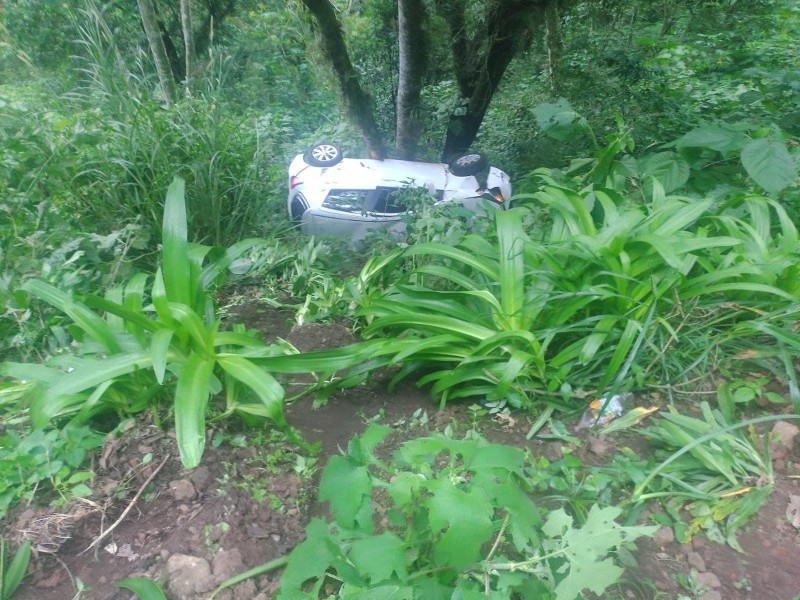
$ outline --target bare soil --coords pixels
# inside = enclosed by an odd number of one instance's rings
[[[41,548],[15,600],[127,600],[134,595],[116,587],[117,581],[140,574],[162,582],[172,600],[203,600],[223,580],[288,553],[301,540],[308,517],[325,509],[316,505],[312,464],[321,467],[373,418],[395,426],[401,440],[449,427],[474,427],[468,404],[452,405],[439,412],[427,393],[407,384],[392,393],[380,382],[336,393],[325,406],[315,410],[307,399],[288,407],[288,419],[309,441],[321,443],[319,457],[304,456],[266,428],[259,430],[210,429],[203,465],[188,473],[182,469],[172,435],[142,419],[117,438],[109,439],[101,452],[93,458],[94,493],[89,502],[60,507],[19,507],[7,518],[6,533],[19,539],[24,530]],[[629,569],[614,598],[637,600],[686,597],[698,600],[794,600],[800,593],[798,516],[792,525],[793,510],[800,516],[800,453],[796,445],[776,463],[776,490],[738,536],[745,554],[697,535],[691,544],[678,545],[667,528],[639,544],[634,556],[639,568]],[[264,332],[265,339],[286,338],[303,350],[339,347],[353,340],[345,326],[317,324],[291,329],[291,315],[253,302],[229,309],[232,319]],[[530,423],[524,414],[510,418],[485,419],[476,425],[489,440],[528,448],[533,455],[559,459],[563,442],[526,440]],[[220,600],[265,600],[274,596],[280,570],[247,581],[217,595]],[[590,465],[610,460],[618,446],[629,445],[631,439],[620,437],[570,448],[573,453]],[[140,498],[133,504],[134,495],[143,488]],[[127,508],[124,518],[108,532]],[[76,585],[85,591],[76,596]]]

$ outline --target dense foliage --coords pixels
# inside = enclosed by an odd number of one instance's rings
[[[615,492],[561,506],[545,520],[527,495],[538,483],[521,452],[472,439],[432,438],[410,442],[385,464],[370,454],[385,433],[374,428],[328,465],[319,492],[331,504],[333,523],[315,520],[286,568],[282,597],[315,597],[307,583],[343,598],[368,594],[436,597],[522,594],[570,600],[587,587],[599,594],[608,582],[570,568],[585,559],[594,570],[619,575],[607,553],[649,530],[616,524],[612,501],[662,499],[668,508],[661,520],[686,541],[701,528],[736,547],[735,532],[770,494],[774,477],[762,431],[737,424],[743,416],[789,403],[800,413],[798,376],[800,293],[800,141],[800,8],[785,0],[543,1],[527,5],[512,28],[513,0],[424,0],[417,29],[426,60],[417,65],[418,105],[403,114],[399,5],[394,0],[210,0],[192,3],[155,0],[165,57],[150,49],[134,2],[5,0],[0,9],[0,365],[0,517],[22,500],[63,503],[93,494],[86,458],[123,419],[146,411],[158,426],[174,427],[185,467],[200,464],[208,422],[235,416],[241,425],[276,426],[294,443],[303,444],[284,419],[285,389],[298,382],[322,402],[337,388],[363,384],[377,368],[390,367],[394,382],[411,375],[441,403],[479,398],[477,411],[519,409],[536,420],[568,435],[558,420],[582,412],[587,398],[657,390],[671,405],[646,431],[655,453],[652,459],[627,453],[614,459]],[[475,144],[513,177],[514,208],[485,217],[435,203],[424,190],[409,190],[405,240],[375,235],[356,250],[347,241],[306,239],[292,228],[285,211],[285,165],[319,138],[339,141],[350,156],[365,156],[364,125],[339,119],[349,100],[316,7],[329,8],[363,100],[379,138],[400,146],[398,118],[417,118],[416,156],[436,161],[464,116],[481,113]],[[217,294],[251,284],[262,301],[294,311],[297,323],[341,319],[366,340],[335,351],[304,354],[282,341],[269,345],[218,310]],[[29,556],[24,545],[7,567],[5,541],[0,544],[4,599],[19,583]],[[190,45],[184,36],[181,12],[194,6]],[[693,391],[717,394],[717,405],[694,402]],[[547,485],[585,487],[555,473]],[[373,502],[386,509],[387,521],[377,529]],[[602,548],[584,541],[601,527]],[[751,426],[775,418],[756,414]],[[332,477],[354,485],[338,490]]]

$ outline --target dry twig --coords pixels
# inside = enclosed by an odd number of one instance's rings
[[[139,489],[129,504],[117,520],[106,530],[102,533],[86,548],[80,554],[84,553],[96,546],[116,528],[125,518],[137,501],[146,488],[160,471],[171,456],[167,455]]]

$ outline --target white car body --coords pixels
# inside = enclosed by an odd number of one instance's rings
[[[455,176],[447,164],[418,162],[388,159],[384,160],[341,158],[330,166],[311,166],[304,155],[297,155],[289,166],[289,194],[287,204],[290,216],[299,224],[304,232],[313,235],[333,235],[357,240],[363,238],[370,230],[389,229],[400,232],[404,230],[405,224],[402,220],[405,208],[391,205],[391,191],[413,188],[423,188],[436,197],[438,203],[457,202],[474,211],[483,210],[487,205],[505,209],[512,193],[509,175],[491,166],[482,183],[480,175]]]

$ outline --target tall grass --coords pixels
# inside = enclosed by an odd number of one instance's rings
[[[78,148],[83,167],[72,174],[82,205],[103,230],[138,220],[157,239],[161,220],[164,194],[173,176],[178,175],[186,179],[188,218],[195,241],[217,245],[232,243],[250,234],[268,219],[271,207],[267,200],[284,174],[269,166],[275,162],[276,143],[256,133],[255,117],[234,117],[210,94],[184,99],[168,110],[161,104],[158,90],[148,76],[143,55],[133,56],[133,64],[128,64],[115,46],[111,30],[97,11],[86,11],[79,29],[81,34],[83,87],[70,96],[70,101],[85,114],[85,126],[102,139],[98,144]]]

